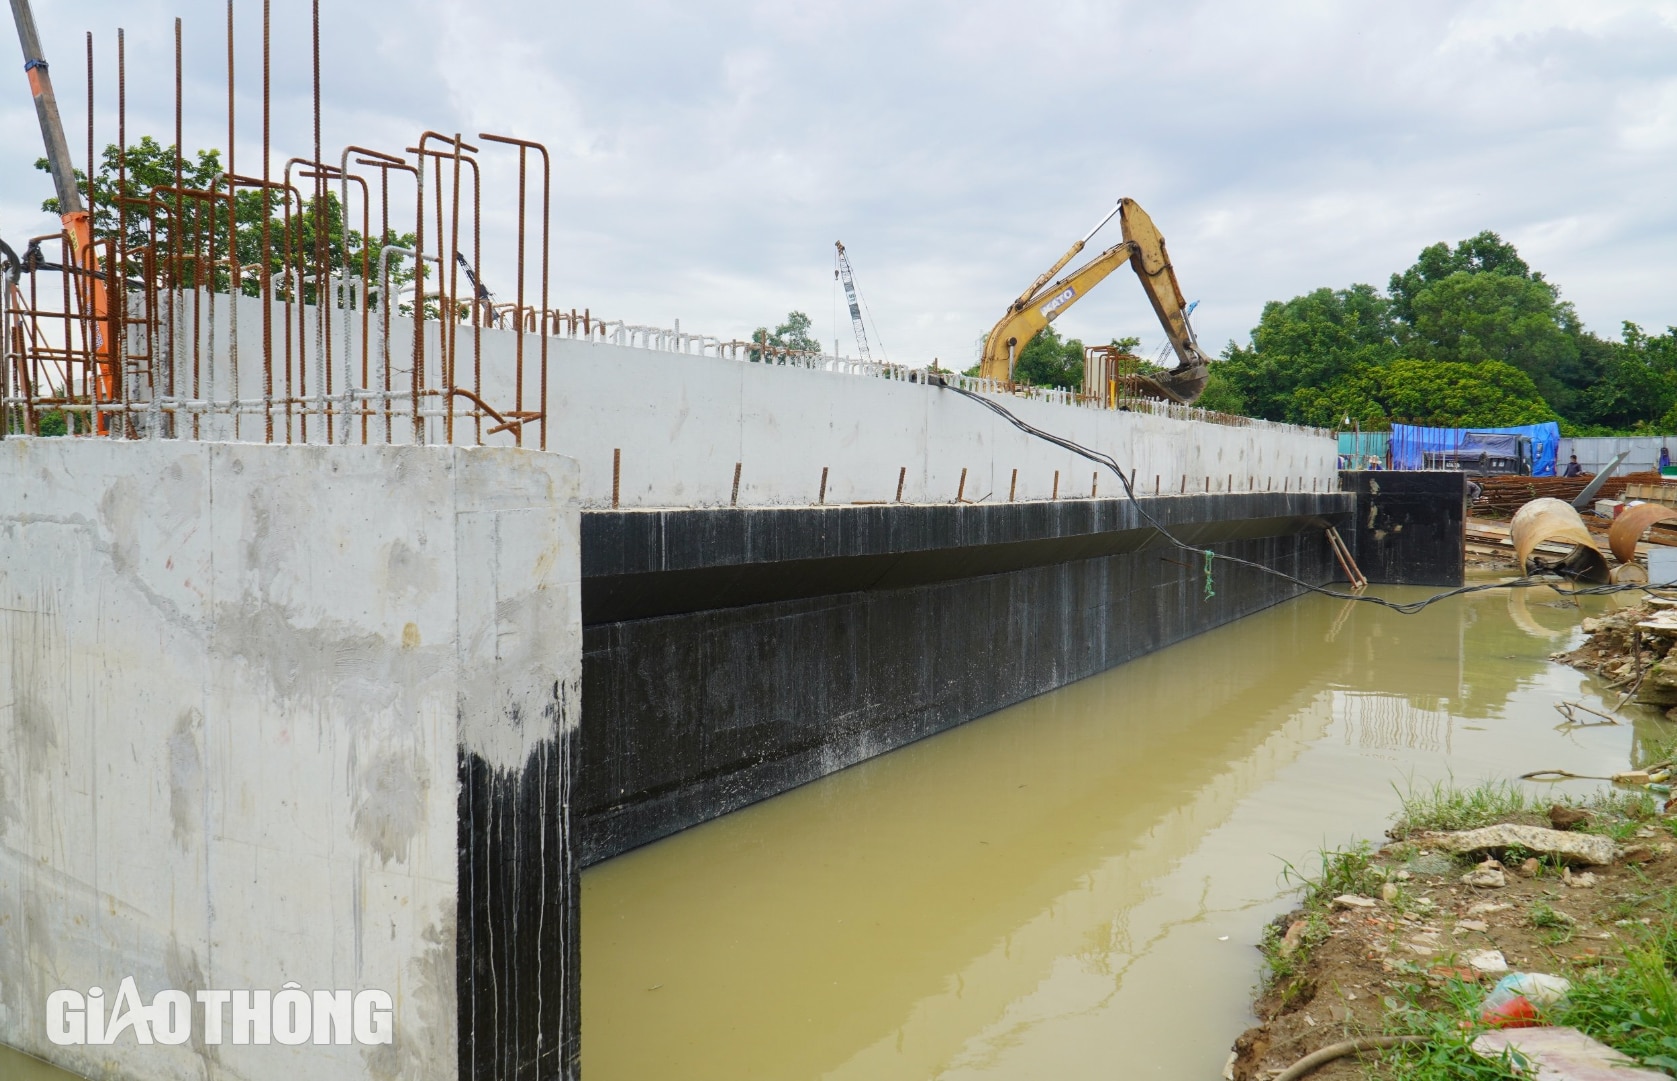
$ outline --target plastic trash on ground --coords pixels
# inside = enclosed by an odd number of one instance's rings
[[[1480,1011],[1480,1022],[1499,1028],[1536,1027],[1540,1024],[1539,1011],[1562,1003],[1571,989],[1570,980],[1545,973],[1509,973],[1500,980],[1485,999]]]

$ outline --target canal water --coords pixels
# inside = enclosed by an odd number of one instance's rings
[[[1634,706],[1625,726],[1562,731],[1553,704],[1569,698],[1602,708],[1599,682],[1546,659],[1579,640],[1579,617],[1619,602],[1586,599],[1583,614],[1546,590],[1468,594],[1413,616],[1317,597],[1299,599],[597,866],[583,873],[583,1072],[588,1081],[811,1079],[1217,1078],[1248,1013],[1262,925],[1287,907],[1285,867],[1309,868],[1319,849],[1379,837],[1405,789],[1451,777],[1467,783],[1550,767],[1597,775],[1624,767],[1643,744],[1676,727]],[[69,1076],[0,1047],[0,1078],[57,1081]],[[1551,790],[1584,793],[1593,783],[1572,781]],[[1426,591],[1387,589],[1381,595],[1409,599]]]
[[[1232,1040],[1249,1024],[1262,926],[1287,907],[1286,867],[1309,868],[1320,849],[1380,837],[1404,790],[1443,780],[1505,779],[1546,767],[1600,775],[1625,767],[1639,744],[1676,727],[1637,706],[1625,726],[1560,731],[1554,703],[1570,699],[1602,708],[1601,683],[1547,659],[1578,640],[1580,612],[1547,590],[1469,594],[1412,616],[1316,596],[1299,599],[594,867],[583,874],[583,1074],[589,1081],[795,1079],[1219,1078]],[[1584,793],[1594,783],[1569,781],[1548,791]],[[1384,589],[1382,595],[1409,600],[1425,590]],[[1586,599],[1584,615],[1619,602]]]

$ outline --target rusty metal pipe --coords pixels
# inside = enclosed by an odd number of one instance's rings
[[[1655,523],[1668,520],[1677,520],[1677,511],[1657,503],[1644,503],[1625,508],[1613,522],[1608,532],[1609,546],[1616,559],[1627,564],[1635,560],[1637,542]]]
[[[1575,509],[1565,502],[1555,498],[1542,498],[1526,503],[1511,521],[1511,538],[1520,567],[1524,573],[1551,572],[1593,584],[1609,584],[1610,574],[1606,560]],[[1572,546],[1570,552],[1560,559],[1539,559],[1534,556],[1535,548],[1544,543]]]

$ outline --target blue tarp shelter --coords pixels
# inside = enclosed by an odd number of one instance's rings
[[[1532,476],[1555,476],[1560,438],[1557,422],[1546,422],[1538,425],[1477,428],[1431,428],[1398,424],[1391,425],[1390,437],[1391,469],[1418,470],[1424,468],[1423,454],[1455,451],[1461,447],[1469,432],[1485,432],[1526,436],[1531,439],[1532,459]]]

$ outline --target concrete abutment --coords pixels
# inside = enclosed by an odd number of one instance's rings
[[[23,438],[0,444],[0,1041],[81,1073],[130,1079],[549,1078],[576,1074],[579,981],[575,855],[566,815],[580,676],[579,556],[576,464],[554,455],[496,449],[286,446]],[[199,1013],[186,1043],[56,1044],[47,996],[99,987],[112,1004],[125,976],[148,1003],[158,991],[384,991],[391,996],[392,1043],[239,1044],[238,1017],[215,1043]]]

